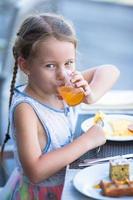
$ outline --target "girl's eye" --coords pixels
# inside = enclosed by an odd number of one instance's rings
[[[53,64],[47,64],[46,67],[48,68],[52,68],[50,69],[57,67]]]
[[[68,67],[74,67],[74,63],[75,65],[74,61],[67,61],[69,62],[65,63],[65,66]]]

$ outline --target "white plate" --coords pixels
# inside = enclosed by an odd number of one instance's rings
[[[95,189],[94,186],[100,182],[102,180],[109,181],[109,177],[108,179],[109,173],[109,163],[102,163],[104,164],[93,165],[95,166],[88,167],[82,170],[77,173],[73,180],[73,184],[76,189],[83,194],[89,197],[91,197],[100,200],[115,200],[117,199],[126,200],[130,199],[129,200],[133,199],[133,197],[124,197],[116,198],[103,196],[101,192],[101,189]],[[131,162],[130,173],[131,179],[133,178],[131,175],[132,173],[133,175],[133,165]]]
[[[116,119],[121,119],[130,120],[133,124],[133,116],[127,115],[122,115],[115,114],[111,115],[106,115],[107,120]],[[116,136],[108,135],[107,138],[107,140],[116,141],[128,141],[133,140],[133,136]],[[86,120],[82,122],[81,127],[81,128],[84,132],[88,130],[94,123],[93,120],[95,119],[92,117],[93,118],[86,119]]]

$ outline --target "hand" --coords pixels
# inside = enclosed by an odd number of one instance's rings
[[[86,133],[88,137],[88,143],[90,144],[88,144],[91,148],[92,149],[100,146],[106,143],[105,131],[104,133],[103,128],[98,125],[95,125],[91,127]]]
[[[93,102],[93,94],[91,89],[87,81],[86,81],[81,73],[82,72],[76,71],[72,74],[72,78],[71,81],[74,85],[75,87],[80,88],[80,89],[84,94],[85,98],[84,96],[83,102],[85,103],[89,103],[88,104]]]

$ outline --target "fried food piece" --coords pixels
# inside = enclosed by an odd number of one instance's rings
[[[129,179],[125,179],[127,180],[121,181],[114,180],[110,182],[106,182],[102,180],[100,183],[100,187],[102,190],[103,195],[113,197],[128,196],[133,196],[133,181],[130,181]]]

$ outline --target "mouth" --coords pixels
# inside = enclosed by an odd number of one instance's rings
[[[62,84],[64,83],[60,83],[56,84],[56,95],[60,101],[61,100],[63,99],[59,93],[59,92],[58,88],[64,85]]]
[[[59,80],[56,84],[57,88],[58,87],[65,85],[65,83],[60,81]]]
[[[61,84],[57,85],[57,91],[59,91],[59,88],[63,86],[64,86],[64,84]]]
[[[62,96],[59,94],[58,89],[56,95],[59,100],[63,100]]]
[[[59,100],[63,100],[62,96],[58,95],[57,96]]]

